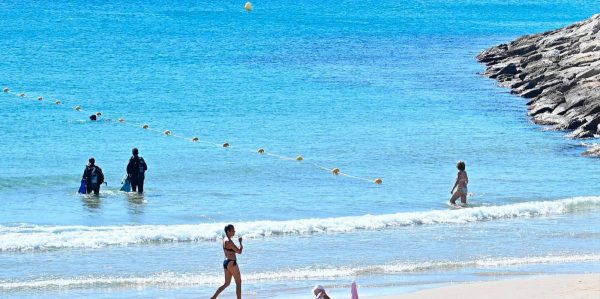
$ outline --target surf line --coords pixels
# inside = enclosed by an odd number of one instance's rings
[[[379,185],[383,183],[383,179],[379,178],[372,179],[353,175],[343,172],[337,167],[331,168],[318,164],[310,160],[306,160],[303,156],[299,155],[295,157],[290,157],[272,152],[268,152],[263,148],[259,148],[255,151],[250,149],[249,151],[281,160],[301,162],[311,165],[319,169],[329,172],[335,176],[342,176],[361,181],[374,183]],[[154,129],[148,123],[141,124],[131,123],[126,121],[125,118],[118,118],[115,120],[108,118],[103,121],[115,122],[119,124],[127,125],[136,128],[140,128],[167,136],[184,140],[195,143],[202,142],[225,149],[232,146],[227,142],[221,143],[217,143],[205,140],[195,136],[192,137],[175,134],[170,130]],[[57,99],[53,101],[46,101],[43,96],[38,96],[36,101],[44,103],[50,103],[56,106],[63,107],[67,107],[65,103],[61,100]],[[19,98],[32,98],[23,92],[19,93],[11,91],[7,86],[2,89],[3,93],[15,96]],[[80,105],[76,105],[71,108],[78,112],[86,112]],[[103,115],[100,111],[93,114],[99,117]]]

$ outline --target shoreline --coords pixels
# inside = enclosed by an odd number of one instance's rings
[[[600,298],[600,273],[589,273],[585,274],[574,274],[544,275],[512,279],[500,279],[491,281],[487,281],[453,284],[407,293],[392,295],[373,296],[363,297],[366,299],[440,299],[444,298],[477,299],[483,298],[490,299],[510,298],[517,299],[535,298],[554,299],[564,298],[595,299]]]

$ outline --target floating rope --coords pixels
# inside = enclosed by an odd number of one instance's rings
[[[338,167],[330,168],[305,160],[304,156],[298,155],[295,157],[290,157],[266,151],[264,148],[260,148],[256,151],[261,155],[265,155],[277,158],[277,159],[295,161],[307,163],[316,167],[317,168],[330,172],[335,176],[343,176],[354,179],[377,184],[382,184],[383,180],[380,178],[370,179],[351,175],[343,172]],[[231,146],[229,142],[219,143],[215,143],[200,139],[199,137],[187,137],[174,134],[171,130],[160,130],[151,128],[149,124],[146,123],[142,124],[137,124],[126,122],[124,118],[118,118],[115,122],[117,123],[131,126],[135,128],[141,128],[168,136],[194,142],[192,143],[203,142],[224,148],[228,148]],[[8,87],[4,87],[2,92],[17,96],[21,98],[27,98],[27,93],[14,93]],[[79,105],[75,105],[72,109],[79,112],[86,111]],[[62,100],[56,99],[53,104],[59,105],[63,104]],[[97,112],[92,115],[99,117],[103,115],[101,112]],[[38,95],[37,100],[41,102],[43,101],[43,97]],[[105,121],[111,121],[109,118]]]

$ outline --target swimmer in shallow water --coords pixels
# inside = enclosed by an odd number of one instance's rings
[[[464,161],[458,161],[457,166],[458,171],[456,180],[454,185],[450,193],[452,194],[450,201],[451,204],[454,205],[456,204],[456,199],[461,198],[461,204],[467,204],[467,200],[468,187],[467,189],[468,181],[468,176],[466,170],[466,166]]]

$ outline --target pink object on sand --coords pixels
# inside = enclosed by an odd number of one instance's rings
[[[353,282],[351,286],[351,299],[359,299],[357,289],[356,282]]]

